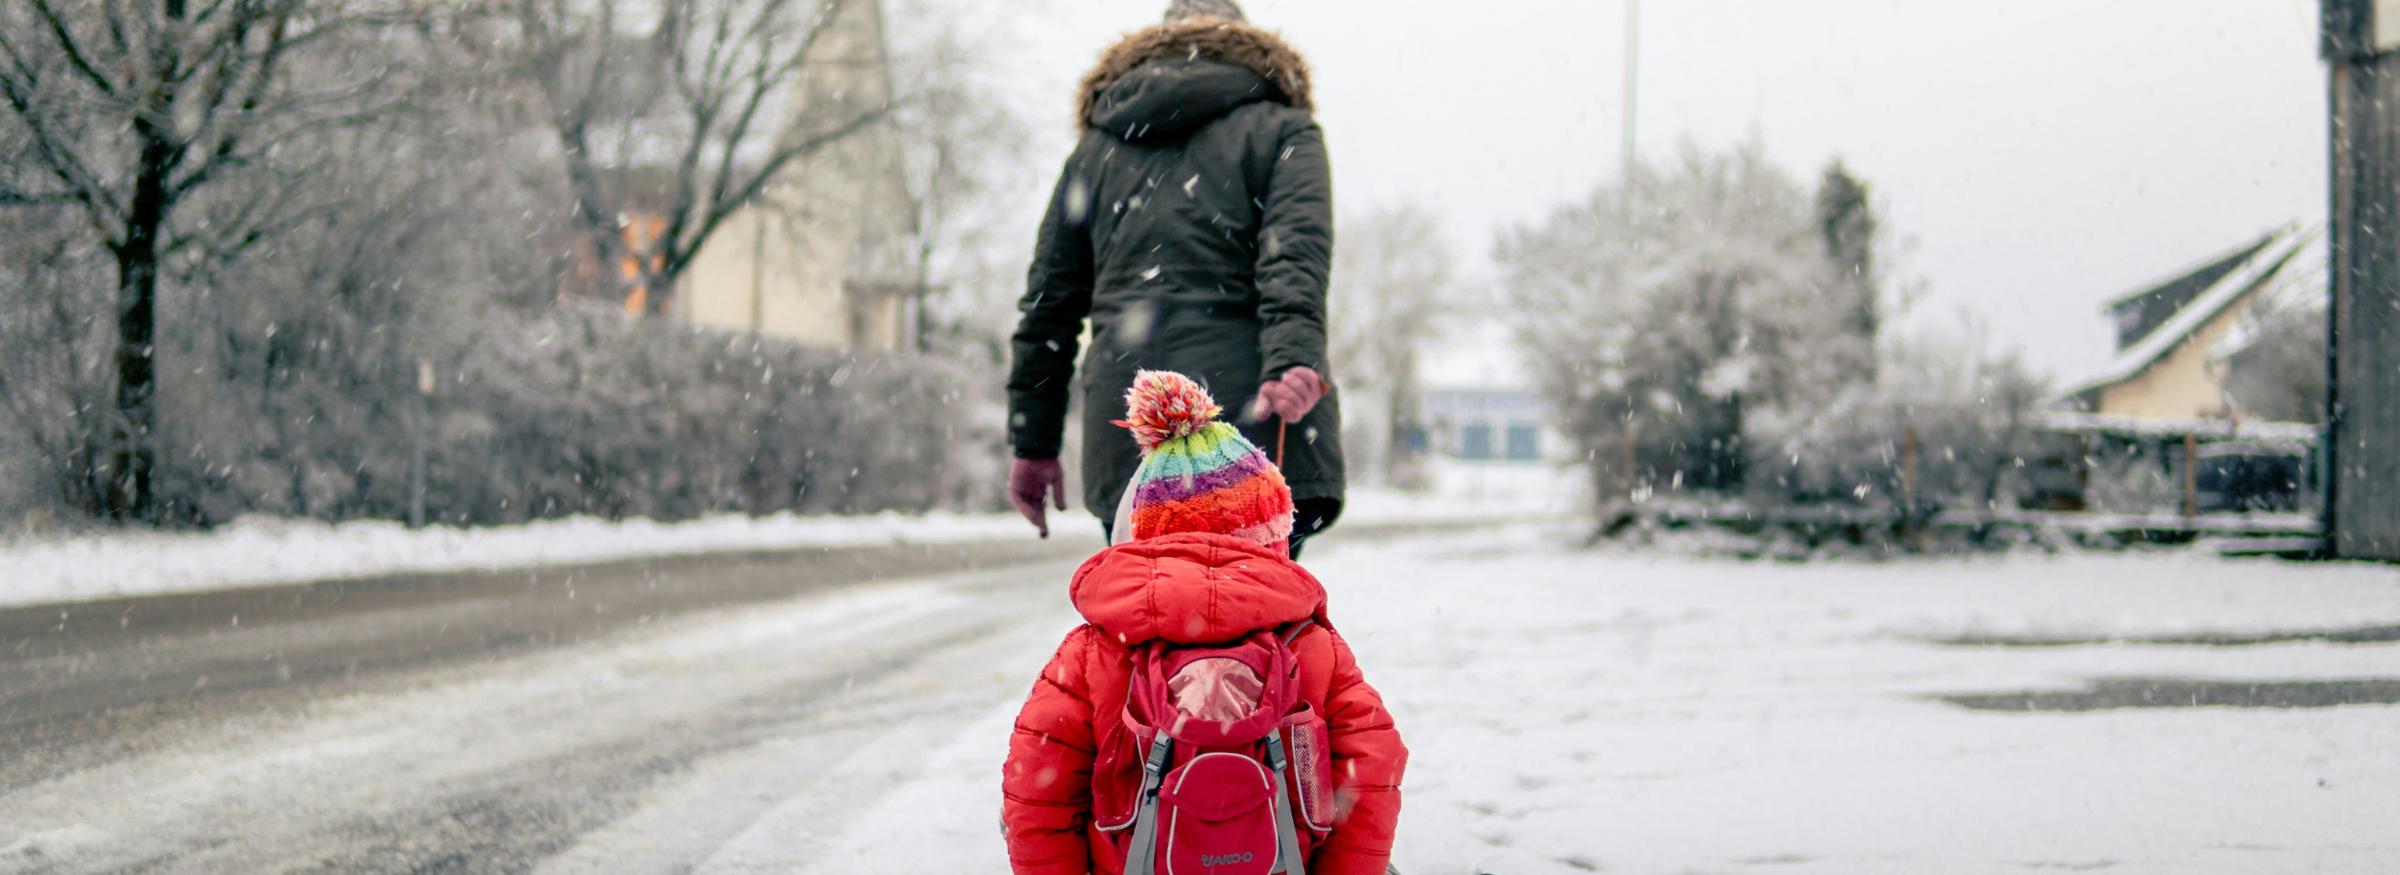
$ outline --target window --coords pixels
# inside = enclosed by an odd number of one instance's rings
[[[1461,432],[1462,443],[1460,458],[1472,460],[1486,460],[1495,458],[1494,435],[1494,428],[1489,423],[1474,423],[1464,426]]]
[[[1508,428],[1506,436],[1506,458],[1513,461],[1536,461],[1540,459],[1539,442],[1539,430],[1537,426],[1523,423],[1511,423]]]

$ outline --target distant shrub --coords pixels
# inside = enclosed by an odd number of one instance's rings
[[[995,481],[1003,451],[997,385],[969,368],[943,360],[839,351],[576,309],[515,310],[493,306],[453,332],[417,332],[417,343],[382,343],[334,329],[312,338],[310,326],[245,320],[228,326],[228,345],[257,354],[211,358],[210,365],[174,372],[164,383],[158,491],[173,524],[211,526],[251,512],[325,519],[406,518],[416,357],[435,361],[439,385],[428,403],[427,517],[441,523],[484,525],[572,515],[682,519],[710,513],[857,512],[998,507]],[[20,480],[16,492],[39,493],[25,481],[85,476],[68,460],[20,452],[4,472]],[[58,505],[21,500],[0,510],[20,526],[54,513]]]
[[[1828,505],[1902,510],[1910,433],[1915,434],[1914,510],[2014,507],[2022,463],[2032,455],[2031,418],[2041,387],[2010,362],[1981,366],[1957,389],[1888,379],[1883,387],[1860,387],[1839,396],[1823,409],[1753,417],[1746,423],[1745,446],[1750,450],[1748,497],[1764,505]]]

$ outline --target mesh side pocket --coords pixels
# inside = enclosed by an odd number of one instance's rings
[[[1105,832],[1116,832],[1131,828],[1138,812],[1138,799],[1143,770],[1143,754],[1147,740],[1118,720],[1103,724],[1091,776],[1093,826]]]
[[[1304,704],[1300,710],[1288,716],[1281,726],[1290,760],[1289,780],[1295,818],[1305,830],[1302,837],[1321,840],[1333,830],[1337,816],[1332,785],[1332,758],[1328,728],[1323,720]]]

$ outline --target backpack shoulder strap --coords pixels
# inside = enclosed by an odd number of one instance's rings
[[[1282,743],[1282,736],[1279,731],[1268,733],[1265,742],[1272,777],[1271,784],[1277,845],[1276,864],[1269,872],[1285,875],[1306,875],[1305,855],[1299,849],[1296,821],[1293,814],[1291,800],[1286,788],[1289,759]]]
[[[1172,760],[1173,741],[1165,731],[1155,733],[1145,759],[1141,784],[1138,791],[1136,817],[1124,871],[1125,875],[1153,875],[1155,867],[1160,789],[1167,766]]]
[[[1302,619],[1286,626],[1278,637],[1282,644],[1288,648],[1303,633],[1315,625],[1313,619]]]

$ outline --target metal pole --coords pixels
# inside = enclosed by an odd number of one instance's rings
[[[420,359],[417,364],[417,385],[412,407],[409,517],[408,522],[410,529],[422,528],[425,523],[425,502],[428,400],[435,387],[434,370],[430,360]]]
[[[1637,161],[1638,85],[1639,53],[1639,0],[1627,0],[1626,19],[1624,90],[1624,109],[1621,152],[1622,164],[1622,181],[1629,192]]]
[[[750,274],[749,328],[754,335],[764,330],[764,263],[766,255],[764,247],[766,218],[758,211],[751,213],[754,232],[749,262]]]

